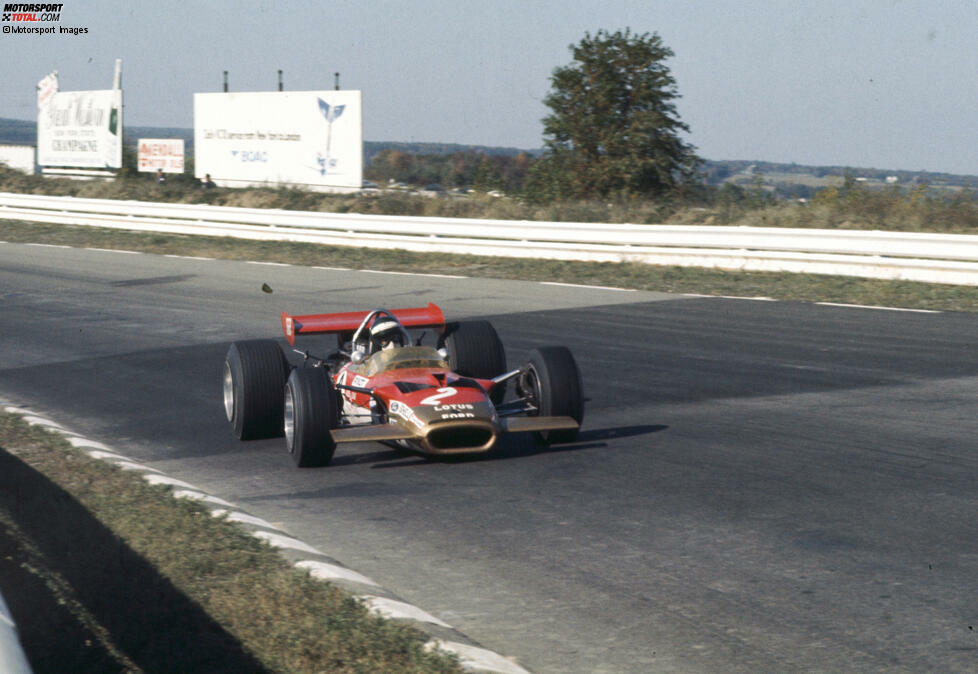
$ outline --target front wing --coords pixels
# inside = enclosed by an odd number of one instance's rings
[[[580,426],[574,418],[563,416],[536,416],[534,417],[510,417],[502,419],[499,426],[494,426],[484,421],[473,422],[459,421],[433,425],[427,425],[422,429],[411,430],[399,424],[378,424],[337,428],[330,432],[335,443],[403,440],[413,441],[424,451],[434,454],[473,453],[489,450],[494,444],[498,433],[529,432],[576,429]],[[474,446],[454,446],[447,448],[428,440],[432,430],[449,433],[456,429],[461,432],[476,426],[491,432],[491,439]]]

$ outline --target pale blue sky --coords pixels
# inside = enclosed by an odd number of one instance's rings
[[[46,73],[58,69],[62,90],[109,89],[115,58],[123,58],[126,124],[192,127],[192,93],[220,91],[223,71],[228,69],[231,91],[273,91],[279,68],[288,90],[332,89],[334,71],[341,72],[341,87],[363,90],[365,139],[369,140],[445,142],[530,148],[540,147],[550,71],[571,61],[569,45],[600,29],[658,33],[676,55],[667,63],[679,86],[678,112],[691,129],[688,139],[706,159],[742,159],[978,174],[978,2],[974,0],[718,0],[714,1],[618,0],[541,1],[527,0],[442,1],[336,0],[325,2],[242,0],[179,2],[132,0],[65,0],[60,25],[88,28],[87,35],[24,36],[0,34],[0,117],[36,120],[34,85]]]

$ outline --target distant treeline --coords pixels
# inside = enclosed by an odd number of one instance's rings
[[[833,166],[812,166],[793,163],[788,164],[759,161],[735,160],[727,161],[706,161],[703,168],[708,183],[717,185],[736,175],[751,172],[757,175],[778,174],[787,174],[808,175],[820,178],[831,176],[862,178],[883,182],[890,177],[895,177],[900,185],[916,184],[949,185],[978,189],[978,176],[974,176],[934,172],[868,168],[837,165]]]
[[[542,149],[525,149],[441,143],[364,141],[364,178],[381,183],[391,181],[420,186],[436,182],[446,188],[465,187],[488,190],[495,189],[512,193],[521,192],[529,170],[542,153]],[[908,171],[842,166],[813,166],[744,160],[717,161],[705,160],[700,168],[705,185],[719,186],[734,177],[750,173],[759,176],[774,174],[794,174],[820,178],[831,176],[863,178],[882,182],[893,175],[901,186],[925,184],[936,186],[948,185],[978,190],[978,177],[921,171]],[[183,138],[188,158],[193,154],[193,130],[184,128],[127,126],[124,135],[124,145],[134,153],[138,138]],[[0,144],[36,144],[36,122],[0,118]],[[816,190],[810,188],[779,186],[775,193],[785,197],[811,196]]]

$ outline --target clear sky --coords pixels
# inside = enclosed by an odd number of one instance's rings
[[[678,114],[692,129],[686,139],[707,159],[739,159],[978,174],[978,0],[483,0],[474,3],[463,0],[337,0],[321,1],[210,0],[195,2],[131,0],[64,0],[59,26],[87,28],[87,34],[31,36],[0,34],[0,117],[36,120],[35,85],[47,72],[58,70],[62,90],[110,89],[115,58],[122,58],[126,125],[193,127],[192,94],[222,90],[222,71],[228,70],[231,91],[273,91],[281,68],[287,90],[331,89],[338,70],[342,88],[363,91],[365,140],[423,141],[531,148],[542,147],[542,120],[552,70],[571,61],[570,45],[601,29],[656,33],[676,54],[667,64],[678,83]]]

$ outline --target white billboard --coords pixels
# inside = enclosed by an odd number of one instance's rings
[[[184,143],[183,139],[138,139],[137,164],[139,172],[155,172],[160,169],[165,173],[184,173]]]
[[[39,97],[37,147],[37,165],[48,167],[122,168],[122,89],[50,93],[43,102]]]
[[[0,145],[0,165],[28,174],[33,174],[35,170],[35,149],[33,146],[13,145]]]
[[[307,92],[255,92],[194,94],[194,165],[197,179],[210,174],[215,183],[224,186],[239,186],[263,184],[294,185],[310,189],[335,190],[361,189],[362,181],[362,108],[360,91],[311,91]]]

